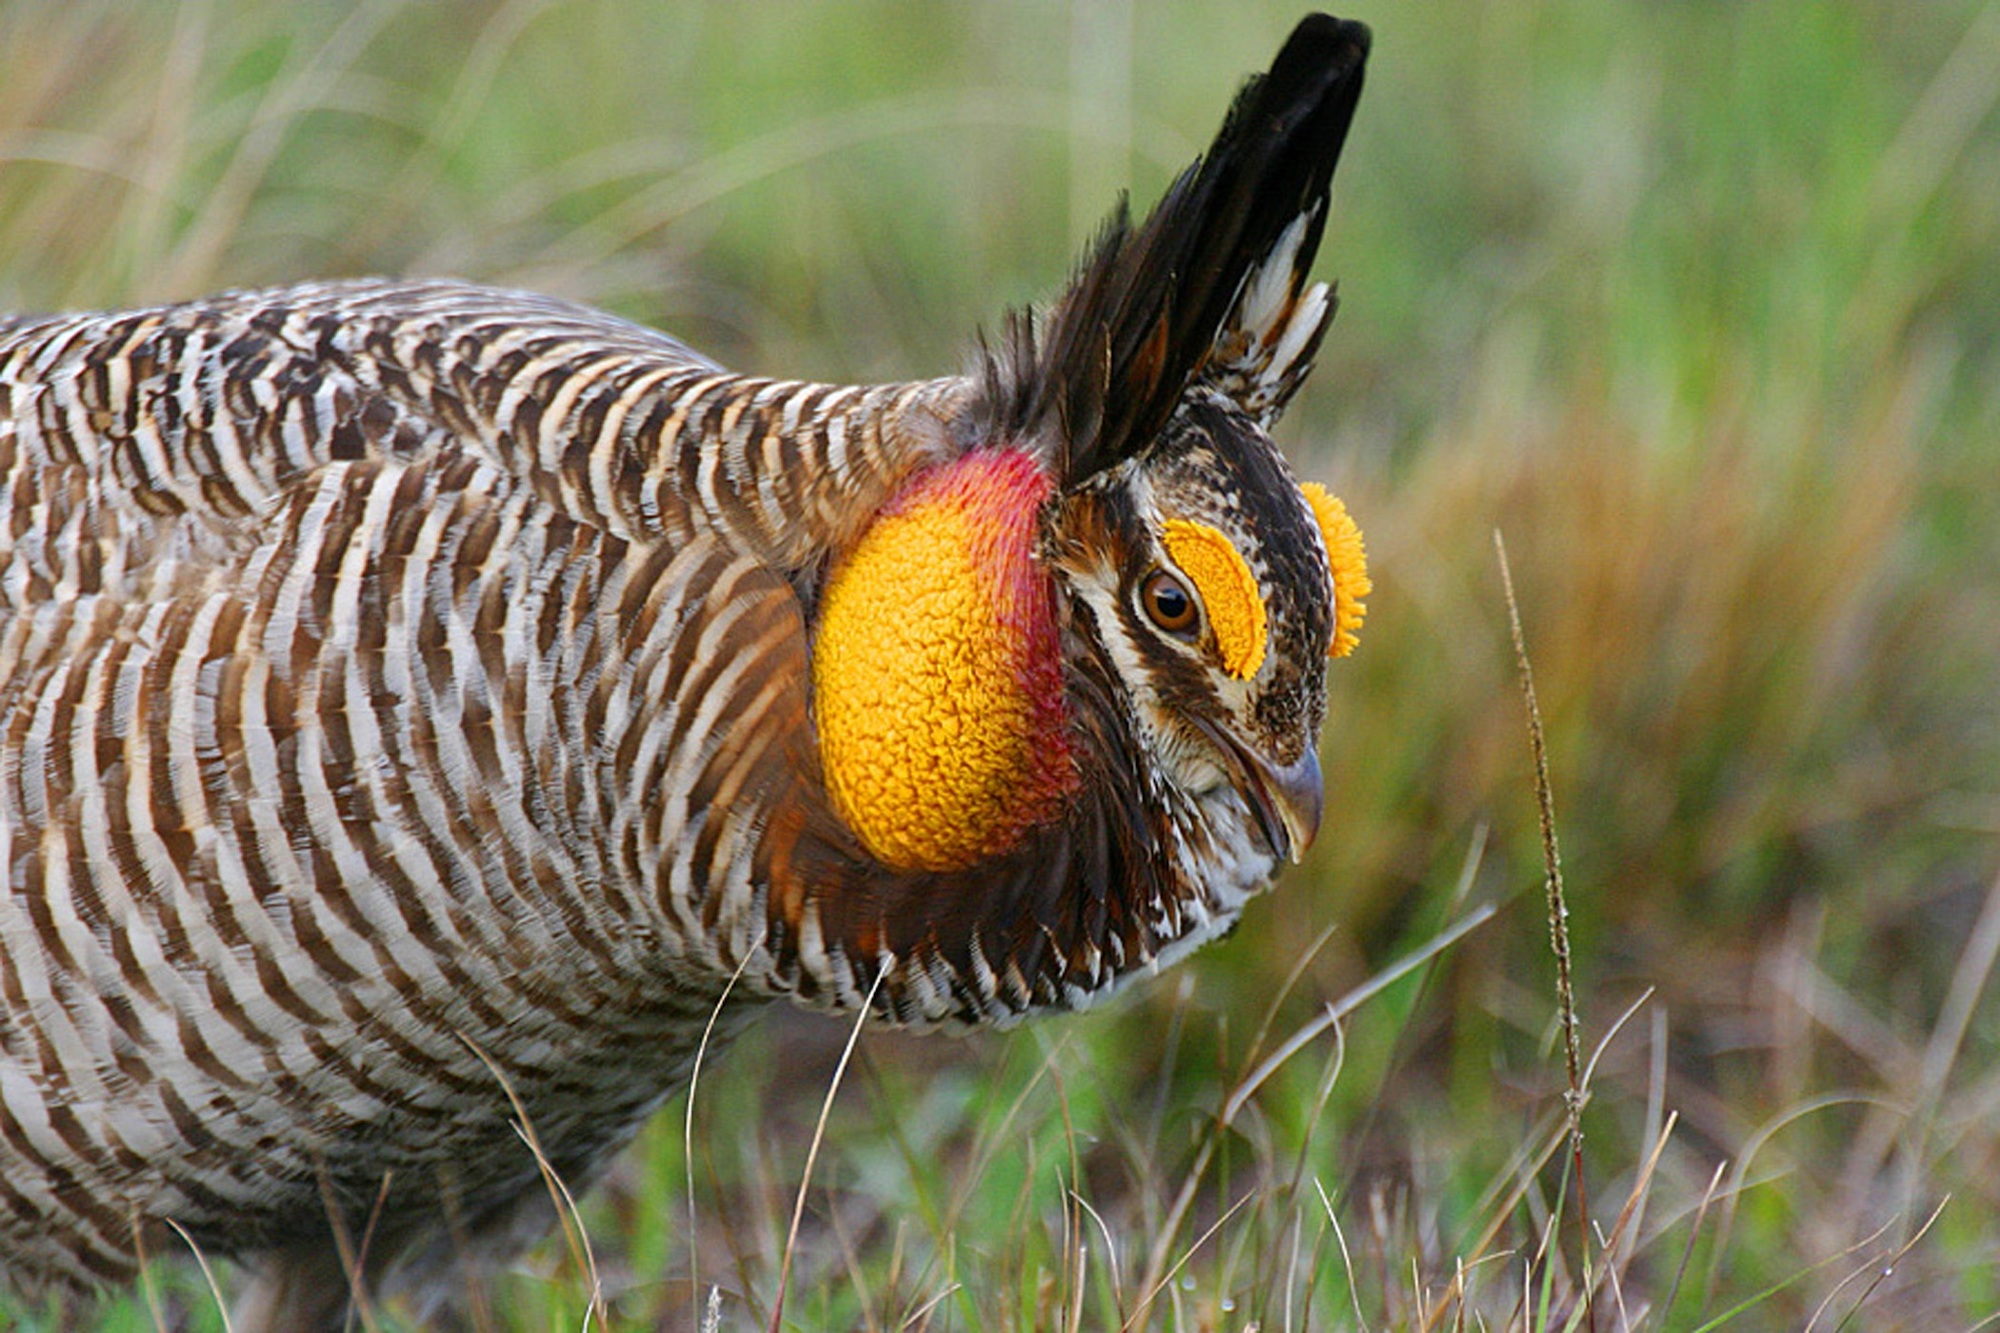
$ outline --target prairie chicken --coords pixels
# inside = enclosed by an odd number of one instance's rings
[[[907,1024],[987,1024],[1080,1005],[1218,935],[1317,830],[1326,661],[1352,644],[1367,587],[1358,534],[1333,498],[1296,482],[1266,432],[1304,378],[1334,304],[1308,277],[1369,42],[1361,25],[1312,16],[1239,96],[1214,143],[1140,225],[1117,209],[1066,291],[1041,314],[1014,314],[957,378],[845,388],[738,376],[662,335],[556,299],[440,281],[319,283],[134,312],[0,320],[0,1127],[0,1269],[25,1288],[115,1285],[184,1237],[251,1270],[236,1327],[337,1327],[362,1290],[435,1310],[551,1222],[548,1195],[514,1125],[525,1118],[555,1171],[583,1184],[679,1086],[724,989]]]

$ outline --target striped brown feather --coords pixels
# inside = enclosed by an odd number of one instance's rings
[[[1274,812],[1313,799],[1332,593],[1323,538],[1265,428],[1303,374],[1331,305],[1305,282],[1367,35],[1323,17],[1302,23],[1268,82],[1251,84],[1211,155],[1136,232],[1114,225],[1051,318],[1052,343],[1024,316],[973,374],[920,383],[839,387],[736,376],[656,332],[551,298],[440,281],[318,283],[129,313],[0,320],[0,1038],[0,1276],[34,1288],[122,1281],[174,1228],[257,1269],[239,1328],[340,1327],[350,1296],[333,1237],[369,1235],[364,1284],[433,1306],[548,1223],[547,1191],[514,1123],[524,1113],[556,1172],[582,1185],[684,1079],[701,1033],[732,975],[746,1001],[780,996],[909,1023],[1004,1023],[1036,1009],[1079,1006],[1226,929],[1291,845]],[[883,507],[925,468],[985,448],[1026,451],[1058,498],[1035,508],[1034,578],[1047,580],[1075,789],[1001,853],[954,872],[893,870],[871,858],[830,807],[813,728],[811,649],[823,580]],[[1159,529],[1177,515],[1231,543],[1271,614],[1270,663],[1254,681],[1219,677],[1196,641],[1162,640],[1138,613],[1133,581],[1160,565]],[[1185,261],[1198,263],[1200,303],[1175,313]]]

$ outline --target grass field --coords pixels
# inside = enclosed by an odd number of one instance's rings
[[[1964,1330],[2000,1327],[2000,360],[2000,4],[1365,0],[1377,45],[1320,267],[1342,280],[1343,311],[1282,436],[1302,473],[1332,482],[1367,529],[1377,587],[1360,652],[1335,669],[1324,745],[1329,811],[1318,845],[1228,941],[1101,1012],[963,1040],[866,1030],[836,1090],[845,1026],[789,1013],[755,1027],[582,1206],[578,1241],[548,1243],[495,1294],[492,1328]],[[1209,137],[1240,77],[1267,61],[1300,11],[1276,3],[419,3],[313,4],[0,0],[0,310],[122,304],[320,275],[440,272],[574,295],[661,326],[741,369],[856,380],[947,374],[1003,309],[1050,292],[1120,187],[1144,206]],[[1576,1190],[1530,750],[1494,547],[1504,534],[1547,729],[1588,1078]],[[28,1329],[223,1327],[200,1272],[184,1263],[95,1311],[0,1309]]]

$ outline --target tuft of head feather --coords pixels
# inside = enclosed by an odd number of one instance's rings
[[[1121,199],[1066,292],[1042,320],[1018,312],[1008,317],[1000,347],[986,356],[986,416],[1006,433],[1054,434],[1061,454],[1051,462],[1070,484],[1129,458],[1156,437],[1192,385],[1207,382],[1234,399],[1262,425],[1275,419],[1306,370],[1334,306],[1326,286],[1303,287],[1324,227],[1330,184],[1360,94],[1371,35],[1364,25],[1316,13],[1300,22],[1266,73],[1246,81],[1208,152],[1180,175],[1144,222],[1135,227]]]

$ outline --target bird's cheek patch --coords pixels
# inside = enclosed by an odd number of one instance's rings
[[[1372,582],[1368,574],[1364,541],[1360,530],[1341,500],[1317,483],[1303,483],[1301,490],[1318,523],[1328,556],[1335,597],[1335,625],[1329,656],[1344,657],[1353,651],[1367,610],[1363,600],[1372,592]]]
[[[1162,539],[1169,556],[1192,583],[1205,609],[1226,674],[1240,680],[1254,676],[1265,658],[1268,633],[1268,614],[1254,576],[1238,550],[1222,532],[1208,524],[1172,518],[1165,523]]]

